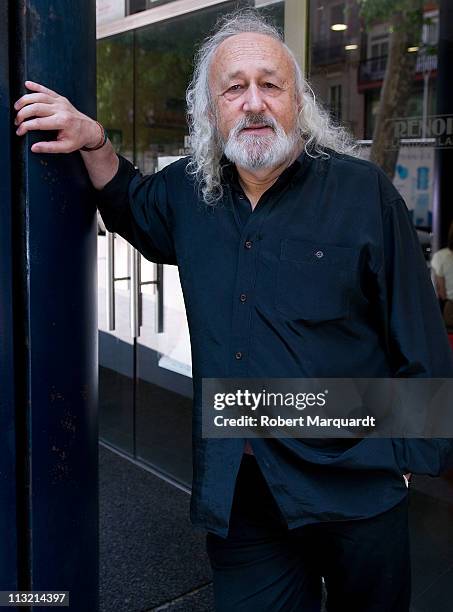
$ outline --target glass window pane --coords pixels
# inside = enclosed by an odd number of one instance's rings
[[[100,222],[98,236],[98,308],[99,342],[99,386],[100,438],[132,456],[134,443],[133,436],[134,346],[129,323],[130,281],[126,278],[130,275],[129,254],[130,248],[126,241],[117,234],[111,240]],[[97,54],[97,117],[105,128],[116,150],[132,161],[133,157],[133,33],[129,32],[98,41]],[[109,282],[108,274],[120,280],[114,281],[113,301],[115,317],[115,330],[109,329],[107,318],[107,290]],[[110,269],[106,264],[110,252],[113,265]]]
[[[128,15],[137,13],[154,7],[160,5],[168,3],[175,0],[127,0],[126,9]]]
[[[117,152],[133,161],[134,141],[133,143],[134,123],[133,94],[133,32],[126,33],[100,40],[97,46],[97,117],[107,131],[110,139]]]
[[[432,228],[432,216],[434,160],[434,147],[427,130],[423,131],[423,120],[436,112],[436,61],[438,9],[436,1],[429,4],[429,9],[415,11],[416,3],[410,8],[414,11],[410,26],[404,22],[397,40],[389,34],[396,28],[398,16],[395,6],[376,2],[363,3],[353,0],[344,3],[310,0],[310,58],[308,79],[318,99],[330,112],[333,119],[345,125],[363,145],[363,156],[371,159],[383,167],[405,199],[415,224],[423,228]],[[400,129],[407,132],[407,139],[394,139],[398,126],[397,119],[403,119]],[[391,44],[393,44],[394,60],[389,61]],[[413,132],[408,129],[411,119],[415,120]]]
[[[190,340],[181,287],[177,267],[168,265],[159,266],[141,259],[141,282],[149,283],[160,277],[159,290],[163,298],[160,306],[155,284],[142,285],[142,325],[137,344],[136,421],[136,451],[137,457],[182,483],[191,485],[191,396],[192,392]],[[196,47],[206,36],[220,15],[232,9],[234,3],[218,6],[142,28],[135,32],[135,162],[145,174],[152,173],[188,153],[185,92],[192,75],[193,57]],[[157,332],[156,319],[160,307],[163,311],[163,329]]]

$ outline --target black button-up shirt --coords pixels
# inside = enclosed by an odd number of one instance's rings
[[[193,425],[193,475],[191,522],[226,537],[235,482],[244,448],[244,439],[210,439],[201,437],[201,378],[382,377],[453,377],[453,359],[427,267],[404,201],[382,170],[371,162],[327,150],[330,159],[315,158],[304,152],[261,197],[253,211],[238,182],[236,169],[223,158],[224,198],[214,207],[204,205],[193,179],[185,171],[188,158],[180,159],[154,175],[144,176],[121,155],[118,172],[98,194],[98,207],[108,230],[122,235],[150,261],[178,265],[191,339],[194,392]],[[437,475],[450,463],[452,440],[384,439],[380,438],[320,440],[252,438],[252,445],[257,460],[290,529],[311,522],[365,518],[383,512],[399,502],[408,493],[402,474],[408,472]]]

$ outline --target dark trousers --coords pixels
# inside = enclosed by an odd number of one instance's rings
[[[326,611],[333,612],[405,612],[409,610],[411,586],[408,523],[408,497],[388,511],[367,519],[327,522],[303,526],[289,531],[254,457],[245,455],[242,461],[236,485],[228,537],[224,539],[211,533],[207,533],[207,550],[213,573],[216,612],[319,612],[321,608],[323,576],[327,592]]]

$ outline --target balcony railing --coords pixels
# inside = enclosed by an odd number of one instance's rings
[[[344,43],[338,44],[328,44],[321,42],[313,44],[311,52],[311,62],[312,66],[335,63],[344,61],[346,53],[344,46]]]
[[[388,55],[384,56],[380,56],[360,61],[358,73],[358,84],[361,85],[376,81],[382,81],[384,78]],[[417,58],[416,65],[416,73],[422,73],[426,71],[431,71],[437,69],[437,55],[424,55],[420,54]]]

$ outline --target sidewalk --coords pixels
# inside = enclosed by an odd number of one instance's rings
[[[105,448],[99,445],[100,481],[100,612],[149,612],[153,611],[190,612],[214,612],[211,580],[211,572],[206,554],[203,532],[194,530],[189,521],[189,495]]]
[[[100,472],[100,612],[214,612],[211,572],[205,551],[204,534],[191,526],[189,519],[189,495],[104,447],[99,445]],[[453,590],[453,487],[448,481],[416,476],[410,492],[410,520],[413,582],[411,612],[431,612],[450,609]]]

